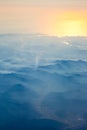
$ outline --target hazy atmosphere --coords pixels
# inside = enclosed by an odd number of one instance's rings
[[[0,0],[0,130],[87,130],[87,0]]]
[[[4,0],[0,0],[0,27],[1,25],[0,33],[38,33],[50,35],[63,36],[67,35],[68,36],[87,36],[87,24],[86,26],[87,20],[87,1],[85,0],[44,0]]]

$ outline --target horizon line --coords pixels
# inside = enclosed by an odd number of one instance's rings
[[[86,35],[77,35],[75,36],[73,35],[69,36],[71,35],[66,35],[60,36],[59,34],[59,36],[55,34],[55,35],[50,34],[38,33],[0,33],[0,37],[2,35],[30,35],[41,36],[54,37],[62,38],[63,37],[87,37]]]

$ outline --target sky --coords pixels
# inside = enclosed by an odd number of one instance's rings
[[[5,33],[31,33],[29,34],[36,33],[45,34],[49,35],[62,36],[87,36],[87,0],[0,0],[0,34]]]

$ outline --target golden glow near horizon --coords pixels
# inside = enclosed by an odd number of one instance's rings
[[[24,6],[18,7],[20,6],[1,6],[0,11],[0,33],[38,33],[51,35],[60,36],[87,36],[87,15],[86,17],[87,11],[85,10],[83,11],[79,9],[80,10],[73,10],[75,11],[68,9],[60,9],[49,7]]]
[[[82,21],[78,20],[69,20],[71,21],[67,20],[69,21],[64,21],[62,25],[63,29],[62,30],[62,35],[66,35],[67,34],[69,36],[76,36],[79,35],[77,36],[85,35],[84,27],[84,23]]]
[[[55,30],[54,31],[55,35],[62,36],[87,36],[87,26],[86,22],[87,24],[87,19],[82,16],[82,14],[77,14],[76,16],[76,12],[72,12],[74,13],[69,13],[68,15],[68,13],[62,17],[63,18],[59,21],[61,22],[56,21],[55,26]]]

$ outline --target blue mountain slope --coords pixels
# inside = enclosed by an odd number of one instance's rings
[[[55,37],[51,37],[43,35],[24,35],[20,34],[10,35],[0,35],[0,130],[42,130],[83,130],[87,130],[87,55],[86,57],[87,51],[87,38],[83,37],[65,37],[61,38]]]

